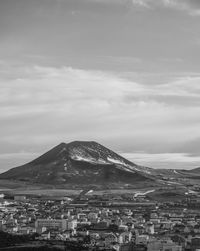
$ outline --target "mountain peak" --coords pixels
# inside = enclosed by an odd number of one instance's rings
[[[73,141],[69,143],[66,145],[75,146],[79,146],[77,145],[81,146],[94,145],[101,145],[95,141]]]
[[[58,145],[56,146],[65,147],[66,145],[66,143],[64,142],[62,142]]]

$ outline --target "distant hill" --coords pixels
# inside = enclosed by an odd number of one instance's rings
[[[90,141],[75,141],[67,144],[62,143],[52,149],[36,159],[24,165],[10,169],[0,175],[0,179],[5,179],[45,184],[59,185],[63,184],[84,185],[89,185],[93,184],[98,185],[122,184],[126,185],[130,184],[134,184],[138,182],[146,182],[155,183],[154,173],[153,169],[137,165],[131,162],[109,149],[96,142]]]
[[[196,168],[195,168],[191,170],[190,171],[190,172],[199,174],[200,176],[200,167]]]

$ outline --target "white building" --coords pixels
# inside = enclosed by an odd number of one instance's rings
[[[77,220],[73,219],[75,220],[68,220],[67,223],[67,230],[74,230],[77,226]]]
[[[147,245],[147,244],[149,240],[149,236],[147,235],[136,235],[136,244],[139,245],[137,244],[142,244]]]
[[[129,243],[130,242],[132,237],[132,233],[130,232],[124,232],[120,234],[119,238],[119,242],[120,244],[125,243]]]
[[[150,223],[147,223],[146,228],[146,232],[149,234],[154,234],[155,230],[154,232],[154,224]]]
[[[14,200],[19,201],[25,201],[26,200],[26,196],[24,195],[15,195],[14,198]]]
[[[73,220],[59,219],[37,219],[35,223],[36,230],[37,229],[42,229],[40,228],[45,227],[47,229],[57,229],[61,231],[70,230],[72,230],[76,228],[77,226],[77,220]]]
[[[3,199],[4,198],[4,194],[0,194],[0,199]]]
[[[62,231],[66,230],[67,228],[67,220],[63,219],[37,219],[35,223],[35,225],[36,229],[40,228],[45,227],[48,229],[58,229]]]

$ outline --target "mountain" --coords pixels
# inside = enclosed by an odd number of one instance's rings
[[[78,185],[85,184],[85,185],[92,184],[99,185],[122,184],[134,184],[138,182],[150,182],[154,181],[154,177],[151,173],[153,169],[145,167],[139,166],[129,161],[112,151],[96,142],[79,141],[75,141],[67,144],[62,143],[52,149],[36,159],[24,165],[13,168],[4,173],[0,174],[0,179],[6,179],[36,183],[57,185],[68,184]]]

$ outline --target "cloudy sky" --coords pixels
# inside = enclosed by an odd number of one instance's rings
[[[0,7],[0,172],[29,161],[63,141],[67,143],[74,140],[94,140],[116,151],[136,163],[158,168],[191,168],[200,166],[200,17],[200,0],[194,0],[31,0],[0,0]]]

